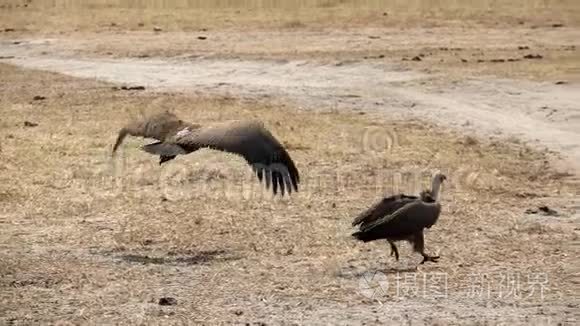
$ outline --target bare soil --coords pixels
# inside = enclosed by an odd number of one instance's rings
[[[575,323],[578,301],[575,278],[578,236],[578,184],[549,167],[546,154],[519,143],[488,142],[446,131],[424,122],[387,118],[382,114],[361,114],[328,110],[312,111],[275,103],[147,90],[126,91],[108,83],[0,65],[2,80],[2,141],[0,169],[0,190],[2,321],[17,324],[69,322],[75,323],[213,323],[396,324],[501,323]],[[283,200],[275,199],[259,185],[241,158],[208,151],[183,157],[160,169],[156,159],[139,150],[142,140],[130,139],[116,160],[109,155],[116,131],[129,119],[168,108],[191,122],[206,123],[227,119],[261,118],[287,146],[302,172],[301,192]],[[427,249],[443,258],[439,263],[418,266],[419,258],[404,244],[400,263],[390,257],[386,243],[357,244],[350,237],[352,218],[386,193],[414,193],[426,186],[430,173],[438,168],[451,177],[444,190],[444,212],[439,223],[427,235]],[[545,205],[558,211],[558,217],[524,212]],[[178,304],[165,306],[158,303],[169,296]]]
[[[310,13],[214,11],[196,21],[188,11],[121,11],[91,3],[99,11],[80,11],[73,15],[39,7],[11,8],[0,13],[4,27],[16,28],[0,36],[0,324],[71,324],[381,324],[446,325],[450,324],[573,325],[579,322],[580,185],[576,172],[580,165],[580,97],[578,8],[570,1],[550,2],[550,11],[536,1],[501,4],[501,12],[475,8],[423,7],[419,15],[401,14],[386,24],[382,12],[351,11],[350,1],[328,1]],[[285,143],[302,174],[301,191],[289,198],[275,200],[256,180],[242,158],[204,150],[159,167],[157,159],[139,150],[142,140],[129,139],[118,158],[110,158],[111,146],[120,127],[131,118],[169,109],[189,121],[206,124],[221,120],[259,118]],[[403,243],[401,261],[395,262],[386,243],[357,244],[350,236],[352,218],[382,196],[399,192],[414,193],[428,185],[429,174],[439,169],[450,177],[443,190],[443,213],[438,224],[426,233],[427,251],[441,255],[440,263],[419,265],[420,259]],[[555,210],[557,214],[542,213],[543,205]],[[315,17],[329,9],[334,15]]]

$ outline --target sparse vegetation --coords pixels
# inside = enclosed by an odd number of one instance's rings
[[[450,319],[468,323],[536,322],[538,316],[549,317],[549,323],[574,317],[579,304],[575,285],[578,233],[577,220],[569,218],[562,204],[580,196],[580,187],[570,182],[571,175],[553,171],[547,153],[535,151],[519,140],[487,140],[443,130],[422,121],[398,120],[370,112],[345,112],[336,107],[322,107],[308,112],[273,98],[262,101],[187,93],[156,92],[148,86],[121,86],[90,79],[79,79],[46,72],[26,70],[0,62],[0,324],[41,324],[67,322],[78,324],[159,323],[389,324],[411,318],[414,324],[447,324]],[[455,1],[451,0],[373,1],[334,0],[296,1],[152,1],[111,0],[101,1],[5,1],[0,2],[0,39],[20,43],[20,39],[50,37],[62,40],[41,50],[61,54],[106,57],[189,57],[316,60],[337,65],[354,60],[383,60],[420,71],[438,73],[429,82],[448,85],[479,75],[573,82],[578,79],[577,30],[580,23],[580,7],[577,0]],[[115,160],[110,153],[119,128],[134,116],[171,109],[185,120],[204,124],[222,120],[259,117],[286,145],[303,177],[299,192],[286,199],[272,199],[240,157],[203,150],[159,167],[157,158],[138,150],[143,140],[129,139]],[[428,186],[431,172],[438,169],[449,176],[442,193],[443,211],[438,224],[425,234],[430,253],[442,256],[439,263],[415,268],[421,259],[402,244],[400,263],[393,261],[386,243],[360,245],[350,237],[352,218],[384,194],[417,192]],[[386,274],[388,292],[369,299],[361,291],[363,276],[376,271]],[[428,277],[445,275],[446,297],[434,297],[421,292],[431,285]],[[490,292],[473,297],[473,275],[490,281]],[[558,207],[559,216],[529,215],[526,210],[540,206]],[[542,296],[528,284],[532,275],[546,276]],[[519,277],[516,292],[507,297],[504,277]],[[419,292],[396,293],[401,276]],[[539,53],[543,59],[523,60],[530,53]]]
[[[144,1],[120,0],[65,1],[61,0],[45,1],[33,1],[25,8],[20,0],[8,0],[1,3],[0,20],[5,25],[18,31],[51,32],[93,31],[108,28],[150,31],[153,26],[158,26],[168,31],[193,31],[202,28],[260,28],[267,29],[278,28],[298,20],[309,27],[351,27],[422,26],[426,27],[455,25],[470,26],[481,25],[494,26],[498,24],[517,26],[523,24],[554,26],[578,26],[579,4],[573,0],[458,1],[452,0],[435,1],[425,0],[396,1],[390,0],[357,1],[353,0],[341,1],[306,0],[289,2],[281,0],[219,1],[148,0]]]
[[[117,92],[104,83],[0,65],[2,148],[0,164],[1,285],[4,298],[1,315],[4,321],[45,322],[64,319],[72,321],[159,321],[171,318],[169,310],[159,310],[156,300],[167,295],[178,299],[174,309],[182,318],[210,321],[249,321],[261,318],[261,312],[272,311],[271,320],[295,320],[271,306],[259,308],[261,297],[290,308],[302,301],[305,307],[290,309],[304,316],[314,316],[308,307],[318,300],[347,303],[361,313],[375,306],[359,294],[357,274],[391,264],[386,244],[359,246],[349,239],[351,218],[383,194],[397,191],[414,192],[423,185],[415,173],[439,168],[446,170],[451,179],[442,196],[446,206],[438,226],[426,236],[431,248],[442,254],[441,262],[422,271],[447,272],[450,300],[464,300],[467,274],[507,268],[520,271],[542,271],[549,274],[550,288],[543,303],[559,309],[562,298],[571,295],[567,271],[575,257],[569,250],[575,235],[567,223],[530,234],[518,214],[536,203],[537,198],[517,196],[524,191],[572,193],[579,191],[551,177],[542,163],[543,155],[532,151],[519,152],[515,145],[461,144],[461,136],[446,132],[437,132],[421,123],[385,120],[371,115],[302,112],[265,103],[244,103],[228,98],[201,97],[148,92]],[[121,160],[111,162],[110,151],[117,131],[131,116],[171,108],[188,120],[202,123],[225,119],[259,117],[290,145],[304,177],[300,193],[287,200],[273,200],[256,182],[241,158],[205,151],[184,157],[161,169],[156,159],[136,149],[140,140],[128,140]],[[362,151],[365,128],[383,124],[397,129],[398,145],[389,151]],[[22,121],[32,118],[40,124],[34,128],[23,128]],[[412,255],[399,268],[412,268],[417,264]],[[46,101],[30,101],[42,88]],[[243,314],[230,314],[230,309],[243,309]],[[336,129],[344,131],[337,140]]]

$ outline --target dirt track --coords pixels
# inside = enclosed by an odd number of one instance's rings
[[[552,268],[549,285],[555,288],[544,302],[513,300],[508,296],[490,299],[470,298],[467,292],[452,287],[447,296],[440,299],[422,292],[428,284],[437,292],[437,282],[425,283],[419,278],[437,276],[437,265],[416,274],[417,292],[411,301],[383,295],[378,302],[372,292],[385,281],[376,269],[392,263],[387,256],[379,256],[375,262],[371,251],[346,254],[348,221],[342,217],[313,218],[303,212],[308,199],[286,206],[254,206],[258,218],[240,217],[238,205],[220,207],[212,202],[207,209],[216,215],[202,219],[204,200],[159,203],[156,191],[123,212],[124,201],[106,198],[101,205],[92,203],[75,210],[68,201],[61,204],[67,209],[39,211],[32,199],[26,208],[10,209],[3,218],[10,229],[7,249],[15,258],[7,259],[18,278],[8,303],[18,302],[23,297],[34,300],[33,306],[15,310],[29,318],[72,316],[78,319],[144,322],[161,320],[211,322],[264,321],[268,323],[341,324],[367,323],[392,324],[504,323],[542,325],[577,320],[578,303],[569,293],[572,280],[560,280],[572,275],[573,241],[578,239],[575,217],[546,218],[528,228],[513,229],[511,221],[518,221],[533,199],[517,198],[517,206],[511,207],[499,196],[479,204],[472,197],[464,210],[454,206],[467,192],[451,201],[448,215],[433,235],[439,244],[448,241],[445,254],[450,255],[449,285],[457,286],[457,279],[475,271],[495,276],[525,276],[525,267]],[[517,136],[568,154],[572,163],[580,161],[580,95],[577,84],[557,85],[550,83],[479,78],[451,84],[442,76],[422,74],[394,65],[354,62],[318,63],[311,61],[264,61],[209,59],[106,59],[71,55],[55,40],[29,40],[18,44],[0,43],[0,56],[11,57],[2,61],[30,68],[133,85],[142,85],[155,90],[226,94],[253,99],[284,100],[309,109],[328,108],[383,111],[390,116],[421,118],[484,136]],[[139,246],[141,251],[121,248],[112,234],[135,237],[126,243],[150,238],[161,243]],[[30,196],[49,193],[57,201],[66,190],[75,200],[79,193],[73,186],[57,191],[42,184]],[[178,306],[161,307],[142,298],[169,296],[179,298]],[[47,317],[28,315],[39,306],[53,313]],[[39,268],[22,274],[21,259]],[[53,148],[52,131],[41,135],[49,148]],[[338,202],[338,209],[347,213],[353,202]],[[45,266],[56,269],[67,277],[48,274]],[[455,232],[458,224],[469,226],[469,233]],[[258,252],[246,241],[259,237]],[[126,219],[131,231],[125,231],[119,225]],[[87,177],[80,173],[76,181],[85,184]],[[484,256],[491,264],[473,263]],[[333,250],[310,254],[327,246]],[[503,286],[506,279],[497,279],[493,283]],[[78,234],[82,240],[72,241],[71,234]],[[374,252],[385,253],[381,243]],[[230,223],[239,229],[229,234]],[[97,143],[98,151],[110,145]],[[72,156],[67,162],[77,163],[77,157]],[[284,208],[283,216],[272,213]],[[485,214],[474,220],[474,212]],[[335,294],[317,292],[322,288]],[[43,246],[29,244],[41,240]],[[309,242],[297,237],[308,235]],[[89,123],[77,127],[90,129]],[[44,166],[39,175],[48,173]],[[473,247],[484,249],[475,253]]]
[[[399,117],[414,117],[485,136],[516,137],[561,153],[568,157],[567,167],[580,168],[580,87],[576,84],[559,85],[518,80],[483,78],[473,78],[453,84],[438,82],[442,76],[417,73],[405,70],[395,64],[391,65],[355,62],[338,62],[324,65],[306,61],[265,61],[202,59],[157,59],[153,60],[81,58],[64,51],[58,39],[23,41],[17,44],[7,41],[0,44],[0,56],[7,58],[3,61],[26,67],[57,72],[79,77],[90,77],[118,83],[140,85],[159,90],[231,93],[241,97],[255,98],[266,97],[282,98],[307,108],[333,107],[360,110],[384,110],[387,114]]]

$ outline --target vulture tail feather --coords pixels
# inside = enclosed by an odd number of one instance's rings
[[[370,232],[358,231],[354,233],[351,235],[359,241],[368,242],[378,239],[376,235],[376,234]]]
[[[143,150],[149,153],[157,155],[169,157],[179,155],[188,154],[181,146],[174,144],[167,143],[161,142],[157,142],[155,143],[149,144],[142,147]]]

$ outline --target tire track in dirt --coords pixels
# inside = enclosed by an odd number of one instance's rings
[[[438,86],[431,82],[436,76],[401,70],[394,66],[352,62],[324,65],[303,61],[266,61],[198,59],[194,60],[159,59],[155,60],[79,58],[58,50],[58,40],[32,40],[15,43],[6,41],[0,43],[0,56],[7,58],[1,61],[25,67],[56,72],[78,77],[99,79],[117,83],[143,85],[151,89],[169,91],[197,91],[220,94],[234,94],[239,97],[257,99],[264,97],[277,97],[307,108],[333,107],[366,110],[381,110],[398,118],[405,117],[417,118],[482,136],[514,136],[561,153],[567,158],[566,166],[580,172],[580,87],[576,85],[557,85],[527,81],[518,81],[487,78],[471,79],[458,84]]]

